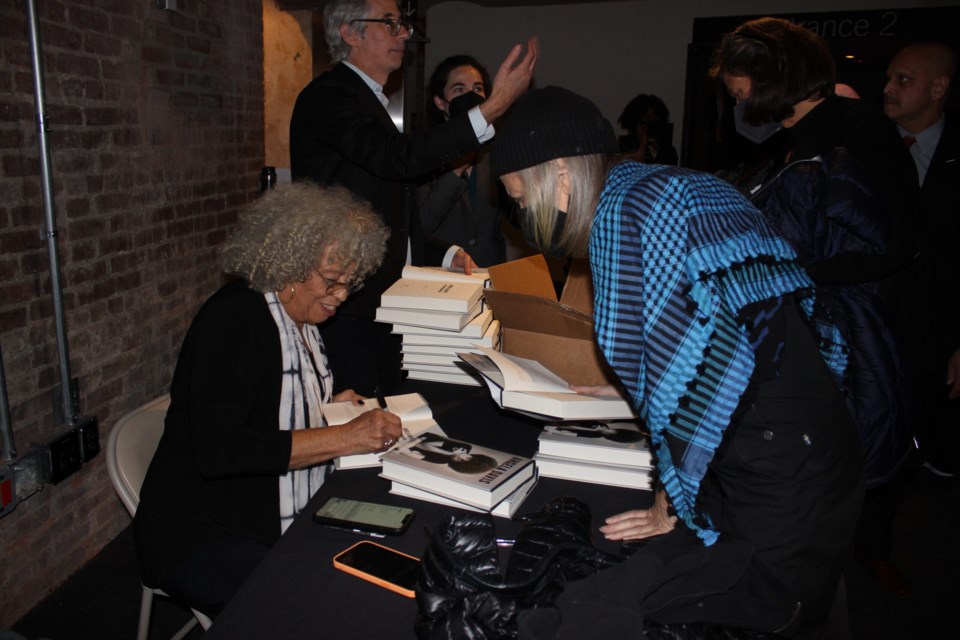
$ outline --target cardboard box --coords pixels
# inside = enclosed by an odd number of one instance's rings
[[[537,255],[490,267],[491,288],[485,290],[485,298],[502,328],[501,347],[503,352],[538,361],[571,384],[586,385],[617,384],[617,380],[596,343],[592,315],[592,281],[588,264],[584,261],[573,261],[559,301],[544,256]]]

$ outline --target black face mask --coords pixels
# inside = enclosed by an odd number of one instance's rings
[[[467,112],[472,108],[481,104],[485,101],[485,97],[474,91],[468,91],[448,101],[448,110],[450,118]]]
[[[530,245],[538,249],[547,255],[559,259],[566,258],[566,252],[560,249],[558,245],[564,229],[568,217],[566,212],[559,210],[556,211],[556,220],[552,237],[546,246],[542,246],[536,241],[532,217],[526,208],[517,208],[516,217],[518,218],[524,240]]]
[[[735,128],[738,133],[752,142],[756,144],[761,144],[770,138],[782,128],[781,122],[772,122],[755,125],[749,123],[744,119],[745,107],[745,102],[739,102],[734,107],[733,111]]]

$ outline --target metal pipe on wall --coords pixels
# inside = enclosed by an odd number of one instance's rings
[[[34,84],[41,180],[44,210],[45,228],[41,234],[46,241],[49,259],[54,318],[56,326],[61,384],[61,397],[64,418],[66,423],[72,425],[77,422],[77,412],[71,397],[71,378],[61,280],[54,209],[51,163],[47,135],[42,58],[37,14],[34,0],[26,0]]]
[[[0,349],[0,440],[2,440],[2,456],[0,460],[14,460],[16,456],[16,451],[14,443],[5,376],[2,354],[2,349]]]

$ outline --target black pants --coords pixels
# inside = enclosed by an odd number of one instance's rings
[[[760,630],[776,630],[774,614],[800,602],[801,627],[822,623],[828,614],[857,523],[863,497],[862,454],[855,425],[833,377],[822,360],[813,333],[793,304],[783,307],[786,336],[778,377],[751,385],[734,422],[728,428],[701,487],[699,501],[720,532],[722,541],[748,543],[754,551],[741,579],[725,594],[705,598],[685,611],[656,616],[657,620],[704,620]]]
[[[271,548],[256,541],[239,537],[228,537],[216,541],[206,546],[177,571],[169,581],[160,587],[179,603],[201,611],[213,618],[220,612]]]

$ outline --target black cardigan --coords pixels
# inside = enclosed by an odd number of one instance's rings
[[[287,471],[291,450],[291,432],[279,430],[279,411],[282,376],[282,360],[279,333],[263,296],[240,282],[221,287],[200,309],[184,339],[171,386],[171,405],[166,417],[164,433],[146,476],[134,525],[136,544],[144,584],[157,587],[206,544],[226,535],[249,537],[271,546],[280,536],[278,477]]]

